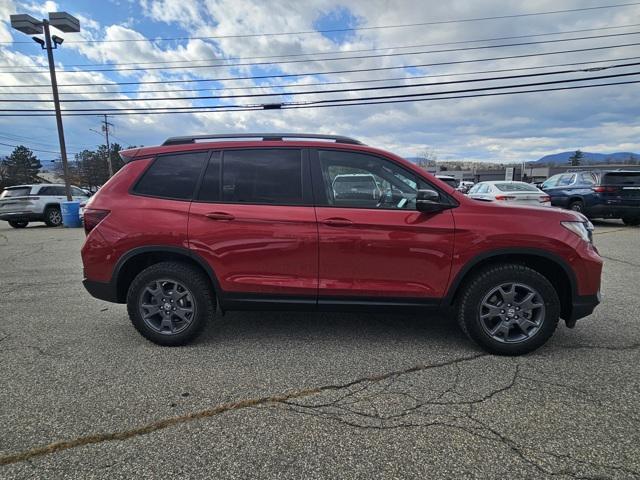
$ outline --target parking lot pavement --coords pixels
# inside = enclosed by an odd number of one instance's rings
[[[640,229],[625,227],[619,222],[598,222],[594,241],[605,258],[603,305],[571,331],[562,324],[547,346],[525,357],[505,358],[486,355],[463,337],[448,319],[386,314],[229,313],[215,321],[197,343],[181,348],[161,348],[146,341],[131,327],[124,307],[95,300],[83,290],[79,251],[84,236],[81,230],[34,227],[15,231],[0,221],[0,277],[1,281],[0,364],[2,375],[0,394],[0,478],[9,478],[306,478],[640,478],[640,296]]]

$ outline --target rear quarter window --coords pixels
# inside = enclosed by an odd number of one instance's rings
[[[0,196],[0,198],[5,198],[25,196],[29,195],[31,190],[31,187],[22,187],[18,188],[13,188],[5,189]]]
[[[184,200],[192,199],[196,185],[205,162],[209,156],[209,152],[198,152],[194,153],[176,154],[158,156],[146,171],[133,189],[134,193],[148,196]]]

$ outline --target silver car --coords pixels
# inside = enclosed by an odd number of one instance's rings
[[[513,202],[519,204],[523,204],[543,206],[551,206],[550,197],[532,184],[516,181],[488,181],[478,183],[469,190],[468,195],[471,198],[488,201],[500,201]]]

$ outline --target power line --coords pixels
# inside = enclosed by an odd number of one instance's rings
[[[347,32],[352,31],[361,31],[376,30],[394,28],[402,28],[472,22],[529,17],[578,12],[590,11],[626,7],[631,6],[640,5],[640,1],[631,3],[615,4],[578,8],[526,13],[470,18],[442,20],[436,21],[403,24],[362,27],[349,27],[328,29],[287,32],[271,32],[265,33],[201,36],[165,37],[161,37],[153,39],[124,39],[102,40],[70,40],[65,43],[116,43],[139,42],[151,42],[177,40],[208,39],[247,38],[278,36],[298,35]],[[0,42],[6,44],[31,43],[27,41],[25,42]]]
[[[259,80],[273,78],[288,78],[306,76],[312,76],[332,74],[355,73],[394,70],[398,69],[417,68],[493,61],[554,55],[561,54],[603,50],[613,48],[622,48],[640,45],[640,43],[631,43],[606,46],[537,53],[475,59],[440,62],[406,65],[387,67],[375,67],[356,69],[346,69],[305,73],[285,74],[257,75],[233,77],[225,77],[202,79],[170,80],[139,81],[123,82],[100,83],[96,82],[86,83],[60,84],[58,86],[102,86],[125,85],[158,84],[191,83],[214,82],[233,80]],[[0,87],[11,88],[38,87],[47,87],[50,86],[46,84],[26,85],[22,84],[18,85],[0,85]]]
[[[52,153],[60,155],[60,152],[56,151],[42,149],[26,147],[25,145],[16,145],[4,143],[0,142],[0,145],[10,147],[16,148],[20,146],[24,146],[30,150],[37,152],[50,153]],[[69,152],[72,153],[78,153],[76,152]]]
[[[623,33],[549,40],[482,46],[455,48],[447,49],[391,53],[322,58],[313,59],[313,61],[324,62],[347,60],[358,60],[378,58],[402,57],[406,56],[456,52],[488,49],[505,48],[517,46],[524,46],[566,42],[633,35],[639,35],[640,31]],[[74,74],[81,73],[139,71],[162,70],[176,70],[189,69],[230,67],[279,65],[286,64],[309,63],[310,59],[298,59],[296,60],[272,61],[198,65],[188,65],[153,67],[141,67],[119,68],[72,70],[60,70],[59,74]],[[48,74],[45,70],[15,70],[0,72],[6,74]]]
[[[597,84],[583,85],[579,85],[541,89],[534,89],[506,92],[480,93],[467,95],[436,97],[407,99],[401,100],[385,100],[356,103],[340,103],[317,105],[283,105],[282,110],[299,109],[371,105],[443,100],[469,98],[512,95],[518,94],[570,90],[609,86],[626,85],[640,83],[640,79],[630,81],[612,82]],[[240,108],[230,109],[223,109],[192,111],[168,111],[146,112],[122,112],[110,113],[110,115],[159,115],[189,113],[216,113],[246,111],[261,111],[265,109],[263,105],[254,105]],[[13,114],[0,114],[0,117],[35,117],[52,116],[53,114],[46,113],[26,114]],[[71,113],[67,116],[95,116],[95,113]]]
[[[258,90],[268,88],[311,87],[318,86],[374,83],[390,81],[419,80],[419,79],[460,76],[533,70],[559,67],[605,63],[640,59],[640,57],[624,57],[599,60],[553,64],[547,65],[487,70],[427,75],[420,75],[396,77],[391,77],[376,79],[350,80],[326,82],[279,84],[256,85],[237,87],[216,87],[164,90],[136,90],[114,91],[90,91],[60,92],[60,95],[113,94],[177,93],[211,91]],[[0,95],[50,95],[50,92],[0,92]],[[609,67],[594,67],[574,70],[577,71],[595,71]],[[138,100],[148,100],[149,98],[139,97]],[[94,100],[101,101],[99,98]]]
[[[99,99],[89,98],[60,100],[61,103],[117,102],[164,101],[205,100],[221,100],[243,98],[268,97],[291,96],[318,94],[354,92],[358,91],[389,90],[422,87],[430,87],[453,84],[516,79],[592,71],[590,69],[569,69],[546,72],[480,78],[427,83],[407,84],[350,88],[327,89],[304,91],[248,94],[177,97],[155,97],[142,99],[134,98],[115,98]],[[50,103],[50,100],[42,99],[11,99],[7,100],[0,100],[1,103]],[[597,71],[619,68],[623,68],[640,65],[640,62],[622,64],[599,67]]]
[[[583,78],[577,78],[520,84],[510,85],[504,85],[445,91],[368,97],[335,99],[324,99],[301,102],[285,102],[278,104],[278,108],[287,105],[318,105],[326,103],[377,100],[395,98],[414,98],[428,96],[474,92],[549,85],[588,81],[640,75],[640,71],[627,73],[595,76]],[[77,112],[93,112],[93,116],[99,113],[103,114],[107,112],[151,112],[165,110],[177,111],[186,110],[194,112],[207,109],[238,109],[246,107],[256,107],[265,108],[263,104],[251,104],[247,105],[226,105],[171,107],[137,107],[115,108],[90,108],[68,109],[62,110],[65,114]],[[27,110],[13,109],[0,109],[0,112],[53,112],[49,109],[31,109]]]
[[[640,23],[615,26],[581,29],[533,34],[487,38],[483,39],[463,40],[447,42],[407,45],[400,45],[385,47],[347,50],[340,50],[324,52],[313,52],[293,54],[258,56],[194,59],[168,61],[132,62],[111,62],[76,64],[68,64],[64,66],[67,68],[77,67],[141,65],[173,64],[212,61],[246,60],[303,57],[322,55],[345,54],[413,48],[417,48],[487,42],[516,39],[559,35],[617,29],[635,27],[640,26]],[[2,65],[0,68],[19,67],[26,67],[27,65],[15,65]],[[30,65],[30,67],[40,67],[40,65]],[[585,37],[588,38],[599,38],[597,37]]]

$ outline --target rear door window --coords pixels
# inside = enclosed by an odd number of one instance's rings
[[[159,156],[147,170],[134,188],[134,192],[138,194],[157,197],[184,200],[192,199],[197,182],[210,152],[197,152],[193,153],[176,154]]]
[[[246,150],[225,150],[222,154],[221,174],[222,188],[220,194],[222,202],[277,205],[299,205],[304,203],[303,194],[302,153],[300,149],[265,149]],[[199,198],[205,200],[214,201],[216,197],[215,184],[220,177],[220,173],[216,173],[216,166],[210,166],[205,175],[206,179],[201,190],[205,194]]]
[[[596,182],[594,175],[590,173],[584,172],[579,174],[579,182],[583,184],[594,185]]]

